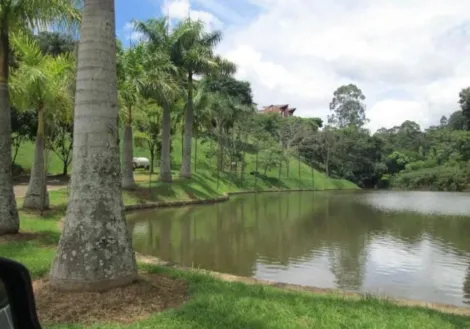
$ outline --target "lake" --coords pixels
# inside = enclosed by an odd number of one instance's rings
[[[128,214],[129,223],[136,251],[180,264],[243,276],[324,288],[338,288],[350,291],[368,292],[376,295],[436,302],[463,306],[470,304],[470,193],[363,191],[329,192],[292,192],[249,194],[232,197],[230,201],[218,204],[146,211]]]

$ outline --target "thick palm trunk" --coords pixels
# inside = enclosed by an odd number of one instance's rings
[[[170,108],[168,103],[165,103],[163,109],[162,132],[162,143],[160,165],[160,172],[159,177],[160,181],[168,182],[172,182],[171,163],[170,149],[171,147],[171,125]]]
[[[11,158],[11,114],[9,104],[8,81],[8,60],[9,47],[8,28],[6,20],[1,23],[0,38],[0,235],[17,233],[19,229],[19,220],[13,188]]]
[[[24,200],[23,207],[27,209],[33,209],[40,210],[49,208],[49,197],[47,189],[45,161],[44,153],[45,147],[45,138],[44,134],[45,128],[44,113],[44,109],[41,105],[38,110],[38,123],[35,147],[35,153],[33,161],[31,174],[28,186]]]
[[[116,56],[114,0],[85,0],[80,35],[74,126],[73,165],[70,195],[65,223],[50,275],[50,285],[61,290],[90,291],[102,291],[133,282],[137,276],[137,268],[131,238],[126,225],[121,190],[121,174],[119,150],[117,143],[117,117],[118,113],[117,100]]]
[[[132,119],[132,110],[133,109],[129,108],[129,119],[126,123],[124,128],[123,151],[123,159],[122,182],[122,188],[127,190],[131,190],[136,189],[137,186],[134,179],[133,166],[133,142]]]
[[[183,139],[183,150],[182,163],[180,171],[180,177],[188,179],[191,178],[191,163],[192,143],[193,121],[194,117],[193,106],[193,95],[192,74],[189,74],[188,77],[188,100],[187,98],[188,105],[185,112],[184,132]]]

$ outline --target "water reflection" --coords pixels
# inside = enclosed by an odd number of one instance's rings
[[[470,195],[420,192],[358,192],[329,193],[325,192],[292,192],[239,196],[228,202],[212,205],[142,212],[128,215],[135,247],[139,252],[179,263],[233,274],[306,285],[372,292],[392,296],[455,304],[459,305],[470,302],[470,219],[460,216],[470,213],[467,203],[462,201]],[[427,201],[430,207],[423,207]]]

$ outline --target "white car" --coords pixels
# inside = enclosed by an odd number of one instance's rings
[[[146,169],[147,171],[150,167],[150,163],[148,158],[144,157],[134,157],[133,160],[133,169],[142,168]]]

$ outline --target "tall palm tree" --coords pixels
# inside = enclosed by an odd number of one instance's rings
[[[71,189],[64,228],[59,243],[57,253],[52,265],[50,276],[50,285],[61,290],[101,291],[128,284],[136,279],[137,269],[131,238],[126,225],[121,188],[121,171],[117,131],[118,104],[117,86],[114,0],[85,0],[78,52],[77,86],[75,98],[73,155]]]
[[[187,104],[184,119],[183,154],[182,163],[180,173],[180,178],[191,178],[191,162],[192,144],[194,113],[194,106],[193,102],[194,96],[193,83],[196,75],[216,73],[218,72],[230,74],[235,72],[236,68],[234,64],[214,54],[214,50],[217,44],[221,41],[222,35],[220,31],[210,32],[205,32],[204,25],[201,21],[192,21],[189,19],[176,27],[174,33],[178,35],[177,43],[173,49],[172,54],[172,59],[175,64],[182,69],[186,76]]]
[[[19,61],[19,68],[12,70],[10,82],[10,98],[17,109],[26,110],[35,109],[38,125],[35,146],[35,154],[33,160],[31,175],[23,206],[29,209],[47,209],[49,205],[49,198],[46,186],[46,173],[44,153],[45,147],[46,116],[55,112],[65,112],[72,107],[72,95],[69,87],[73,78],[74,62],[72,56],[66,54],[55,57],[43,54],[37,41],[23,33],[16,33],[11,38],[12,48]]]
[[[182,90],[179,81],[179,74],[171,59],[171,54],[178,41],[179,33],[170,33],[168,22],[164,17],[160,19],[151,19],[144,22],[134,21],[136,30],[142,32],[147,42],[150,57],[148,55],[145,65],[148,79],[147,90],[156,101],[160,104],[163,109],[163,114],[161,130],[162,142],[159,177],[159,181],[172,182],[171,163],[171,107]]]
[[[13,189],[11,165],[11,115],[9,103],[9,91],[8,84],[9,80],[10,46],[10,33],[16,31],[29,29],[31,26],[36,27],[40,27],[57,20],[64,21],[75,21],[79,19],[78,0],[5,0],[0,2],[0,169],[0,234],[17,233],[19,229],[19,221]]]
[[[123,149],[122,188],[131,190],[137,187],[134,179],[133,166],[133,132],[132,128],[133,118],[133,112],[137,107],[141,93],[141,87],[144,74],[144,68],[142,64],[145,50],[143,44],[138,44],[137,46],[126,50],[122,50],[118,51],[118,68],[122,71],[118,73],[118,91],[120,107],[123,109],[124,123]]]

